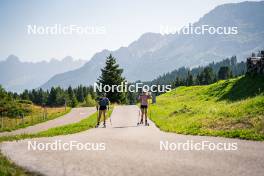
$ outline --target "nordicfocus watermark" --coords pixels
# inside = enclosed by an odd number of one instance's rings
[[[204,25],[196,26],[190,23],[189,24],[188,26],[185,26],[179,30],[178,29],[178,28],[174,26],[164,25],[160,25],[160,32],[162,35],[167,34],[175,34],[192,35],[204,35],[208,34],[213,35],[237,35],[238,33],[238,27],[234,26],[218,26]]]
[[[167,92],[171,91],[172,88],[171,85],[149,85],[139,82],[141,83],[130,84],[127,82],[123,82],[119,85],[104,85],[101,83],[94,83],[93,90],[95,92],[106,92],[104,93],[111,92],[140,92],[143,90],[147,91],[148,92]]]
[[[81,143],[77,141],[62,142],[61,140],[56,140],[52,142],[47,142],[43,143],[43,142],[32,141],[28,141],[28,150],[30,150],[37,151],[35,150],[42,151],[46,151],[50,150],[55,151],[68,151],[77,150],[98,151],[105,151],[106,149],[106,144],[104,143]]]
[[[209,151],[234,151],[238,150],[238,145],[237,143],[233,143],[217,142],[218,143],[207,141],[195,142],[191,140],[187,140],[186,142],[174,142],[164,141],[160,141],[160,150],[163,151]]]
[[[30,24],[28,25],[27,26],[27,34],[30,35],[105,35],[106,33],[106,27],[104,26],[92,26],[94,25],[87,26],[73,25],[75,24],[69,25],[56,24],[52,25],[42,25]]]

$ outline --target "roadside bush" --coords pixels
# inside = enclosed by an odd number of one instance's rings
[[[92,107],[96,105],[96,101],[93,99],[92,98],[92,97],[89,93],[85,98],[85,106]]]

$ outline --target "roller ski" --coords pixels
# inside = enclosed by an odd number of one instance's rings
[[[142,125],[149,126],[149,124],[146,120],[144,125],[143,120],[142,120],[136,124],[138,125],[136,126]]]
[[[146,120],[145,122],[145,126],[149,126],[149,124]]]
[[[143,120],[141,120],[141,121],[137,123],[137,127],[138,126],[143,124]]]
[[[94,127],[97,128],[99,127],[99,124],[98,124]]]
[[[100,125],[98,123],[95,127],[95,128],[99,128]],[[104,123],[102,127],[102,128],[106,128],[106,124]]]

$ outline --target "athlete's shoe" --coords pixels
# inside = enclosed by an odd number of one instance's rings
[[[146,120],[145,122],[145,126],[149,126],[149,124]]]

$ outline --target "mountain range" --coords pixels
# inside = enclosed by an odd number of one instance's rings
[[[40,88],[48,89],[54,86],[60,86],[65,88],[70,85],[75,87],[81,84],[86,85],[91,85],[96,81],[100,74],[100,69],[104,67],[106,57],[111,54],[116,58],[118,63],[124,70],[124,75],[128,81],[149,81],[154,79],[160,75],[174,70],[183,66],[188,67],[195,67],[199,65],[203,66],[214,61],[217,62],[233,55],[237,56],[238,61],[245,60],[249,53],[255,52],[264,48],[264,25],[263,21],[264,17],[264,1],[258,2],[246,2],[225,4],[218,6],[199,19],[193,26],[201,26],[203,25],[229,27],[237,27],[238,31],[238,35],[222,35],[216,34],[212,35],[206,34],[202,35],[192,34],[185,34],[179,33],[163,35],[159,33],[146,33],[126,47],[122,47],[114,51],[104,50],[95,54],[89,61],[79,60],[75,61],[72,57],[68,56],[61,61],[53,59],[48,62],[44,61],[35,63],[29,62],[21,62],[17,56],[11,55],[5,60],[0,62],[0,83],[6,90],[20,92],[24,89]]]
[[[218,27],[218,26],[227,27],[237,27],[238,34],[234,35],[204,34],[205,35],[189,34],[174,34],[162,35],[158,33],[145,33],[137,40],[133,42],[127,47],[122,47],[114,51],[104,50],[94,55],[86,64],[79,68],[68,72],[55,75],[41,87],[46,89],[52,86],[59,86],[66,87],[70,85],[74,87],[80,84],[89,85],[94,83],[100,74],[100,70],[104,65],[106,57],[111,53],[116,58],[118,63],[124,70],[124,75],[128,81],[133,81],[140,80],[145,81],[153,79],[161,74],[183,66],[190,67],[207,64],[213,61],[219,61],[233,55],[237,56],[238,60],[244,60],[250,53],[264,48],[264,25],[263,21],[264,17],[264,2],[246,2],[226,4],[218,6],[202,17],[192,25],[197,26],[208,25]]]
[[[7,91],[21,92],[25,89],[31,89],[39,87],[47,81],[56,74],[61,73],[67,71],[76,69],[82,66],[86,62],[83,60],[74,60],[72,57],[68,56],[61,60],[51,59],[49,62],[45,61],[33,63],[34,62],[22,62],[18,57],[14,55],[10,55],[4,60],[0,62],[0,83]]]

